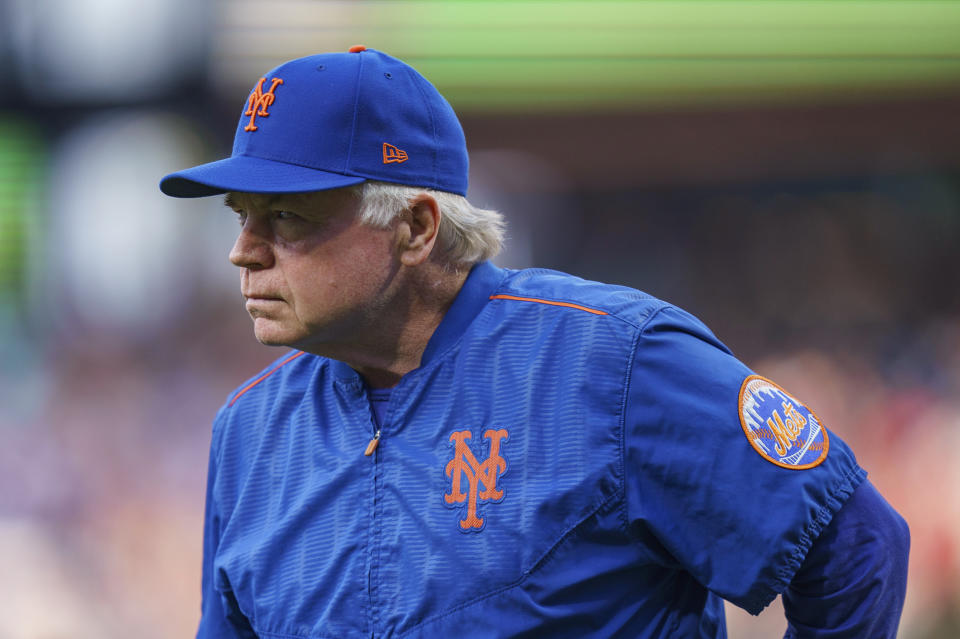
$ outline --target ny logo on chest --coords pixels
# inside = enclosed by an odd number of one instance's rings
[[[445,505],[452,508],[461,508],[463,516],[459,523],[460,530],[464,532],[476,532],[483,529],[485,521],[478,510],[479,502],[500,502],[504,497],[504,490],[498,486],[498,480],[506,469],[506,461],[500,452],[501,442],[508,440],[508,432],[504,429],[487,429],[482,437],[489,442],[489,454],[485,460],[479,461],[467,442],[473,436],[469,430],[457,431],[451,434],[449,440],[453,445],[453,457],[446,465],[445,474],[450,480],[450,492],[443,495]],[[466,482],[466,493],[463,489]]]

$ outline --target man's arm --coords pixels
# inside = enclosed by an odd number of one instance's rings
[[[814,543],[783,597],[785,612],[788,623],[785,639],[832,639],[862,637],[874,639],[893,639],[896,635],[905,595],[909,546],[909,530],[905,521],[884,499],[869,481],[864,481],[854,492]]]
[[[255,639],[256,636],[239,610],[231,593],[222,596],[215,586],[214,563],[220,536],[220,518],[217,510],[214,489],[217,474],[215,446],[211,445],[210,459],[208,469],[203,544],[202,589],[202,607],[201,618],[196,639]]]

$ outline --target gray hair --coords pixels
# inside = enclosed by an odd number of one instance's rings
[[[475,207],[464,197],[456,194],[420,187],[414,187],[368,180],[357,187],[360,200],[360,218],[363,223],[376,227],[387,227],[401,212],[410,209],[410,201],[419,194],[427,193],[436,200],[442,216],[438,232],[437,245],[446,261],[457,266],[474,264],[491,258],[501,251],[505,229],[504,217],[497,211]]]

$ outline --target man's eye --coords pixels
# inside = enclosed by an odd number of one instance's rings
[[[298,216],[294,213],[289,211],[281,210],[277,210],[273,212],[275,219],[282,220],[287,220],[296,218]]]

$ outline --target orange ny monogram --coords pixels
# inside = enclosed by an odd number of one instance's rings
[[[267,78],[262,77],[258,82],[254,90],[248,98],[248,107],[244,115],[250,116],[250,120],[243,130],[248,131],[254,131],[258,128],[254,123],[256,116],[268,117],[267,108],[274,103],[275,99],[274,92],[277,86],[283,84],[283,80],[279,78],[273,78],[269,89],[265,94],[263,91],[263,85]]]
[[[490,442],[489,457],[482,462],[478,462],[466,440],[472,438],[469,430],[458,431],[451,434],[450,441],[454,443],[454,457],[446,465],[445,474],[452,480],[450,494],[444,494],[445,504],[452,506],[466,501],[466,517],[459,522],[462,531],[478,531],[484,527],[484,519],[478,515],[478,500],[498,502],[504,497],[504,491],[496,486],[500,476],[506,469],[506,462],[500,454],[501,440],[508,439],[508,432],[504,429],[495,430],[487,429],[482,437]],[[461,487],[464,476],[468,483],[468,492],[464,493]],[[483,484],[482,491],[479,484]]]

